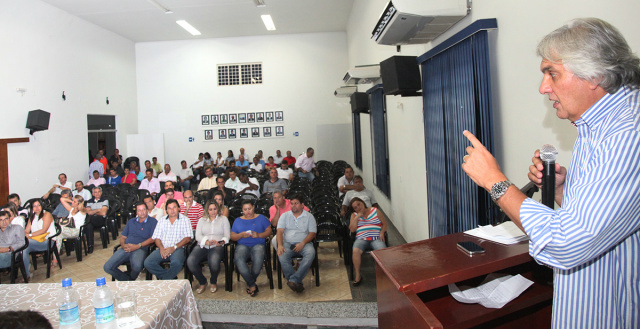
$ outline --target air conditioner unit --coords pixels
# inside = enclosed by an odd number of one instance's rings
[[[370,84],[376,82],[380,77],[380,67],[378,63],[374,65],[370,65],[356,66],[355,68],[348,70],[343,79],[345,85],[366,84]]]
[[[470,13],[471,7],[471,0],[395,0],[389,1],[372,32],[372,37],[378,44],[389,45],[399,45],[428,43],[446,31],[456,23]]]
[[[334,96],[339,97],[349,97],[358,90],[356,86],[341,86],[343,87],[338,87],[334,92]]]

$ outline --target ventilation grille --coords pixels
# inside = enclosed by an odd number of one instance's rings
[[[243,63],[241,64],[221,64],[217,65],[218,73],[218,85],[220,86],[243,85],[262,84],[262,63]]]

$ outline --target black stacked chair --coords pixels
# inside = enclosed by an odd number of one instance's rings
[[[56,234],[52,235],[47,238],[47,250],[43,251],[36,251],[30,252],[34,269],[35,271],[37,268],[37,260],[36,255],[40,254],[44,255],[43,259],[47,267],[47,271],[46,278],[50,278],[50,272],[52,255],[53,257],[54,255],[58,263],[59,268],[62,269],[62,266],[56,241],[52,238],[59,236],[61,233],[61,228],[59,224],[54,223],[56,230]]]
[[[135,161],[137,165],[141,167],[141,170],[144,169],[144,166],[140,164],[139,158],[134,156],[126,158],[123,164],[123,168],[130,168],[130,163],[133,161]]]
[[[17,279],[18,269],[21,272],[24,282],[28,284],[28,279],[26,275],[26,271],[22,256],[24,250],[28,247],[29,243],[28,238],[25,237],[25,244],[21,247],[11,252],[11,260],[10,267],[6,268],[0,268],[0,270],[9,270],[10,276],[10,282],[11,284],[15,283],[16,277]]]
[[[85,237],[85,225],[82,225],[79,229],[78,237],[74,238],[65,238],[62,242],[66,252],[66,256],[70,256],[71,251],[74,249],[76,256],[78,262],[82,261],[82,254],[83,248],[85,256],[88,255],[88,248]]]
[[[230,267],[229,243],[224,246],[225,250],[224,251],[224,255],[221,261],[225,267],[224,275],[225,273],[225,291],[232,292],[232,280],[233,262]],[[192,284],[194,277],[190,270],[189,272],[188,266],[185,266],[185,270],[188,274],[188,279]],[[193,240],[189,247],[191,252],[195,247],[198,241]],[[199,263],[201,267],[208,265],[208,259],[206,258]]]

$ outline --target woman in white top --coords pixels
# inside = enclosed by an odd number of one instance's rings
[[[195,292],[199,294],[203,293],[207,287],[207,281],[205,277],[202,273],[200,262],[206,258],[207,259],[211,275],[211,285],[210,292],[213,293],[217,291],[217,279],[220,268],[220,263],[224,256],[225,246],[230,240],[230,225],[227,217],[221,215],[217,203],[211,200],[206,203],[203,217],[199,219],[196,229],[196,236],[197,245],[190,254],[187,260],[187,266],[191,272],[199,282],[199,287]]]
[[[72,199],[64,197],[60,199],[61,204],[69,211],[69,217],[60,220],[61,234],[54,238],[60,251],[62,249],[62,239],[77,238],[79,235],[80,227],[84,225],[86,217],[86,213],[84,205],[84,198],[79,195],[75,195]]]
[[[221,152],[217,152],[217,156],[213,164],[217,175],[220,175],[225,172],[224,171],[226,168],[225,164],[226,162],[224,158],[222,156]]]
[[[53,218],[51,214],[44,210],[42,199],[37,199],[32,202],[32,206],[26,226],[25,230],[25,234],[29,239],[29,245],[26,250],[23,251],[23,261],[25,265],[27,278],[31,277],[29,270],[30,265],[29,256],[30,252],[39,251],[47,251],[48,242],[47,238],[55,234],[56,232],[55,226],[53,223]],[[46,233],[48,233],[43,242],[36,241],[34,238]],[[53,266],[57,265],[57,261],[52,260],[51,265]]]

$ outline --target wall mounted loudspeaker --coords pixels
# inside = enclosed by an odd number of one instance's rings
[[[26,126],[27,129],[30,129],[30,135],[33,135],[34,132],[46,130],[49,128],[50,113],[39,109],[37,110],[29,111]]]
[[[416,96],[421,95],[418,91],[422,89],[421,86],[419,67],[416,56],[393,56],[381,62],[380,63],[380,74],[384,89],[384,94],[389,95]]]
[[[369,113],[369,96],[367,93],[359,92],[354,92],[350,97],[350,101],[353,114],[354,113]]]

